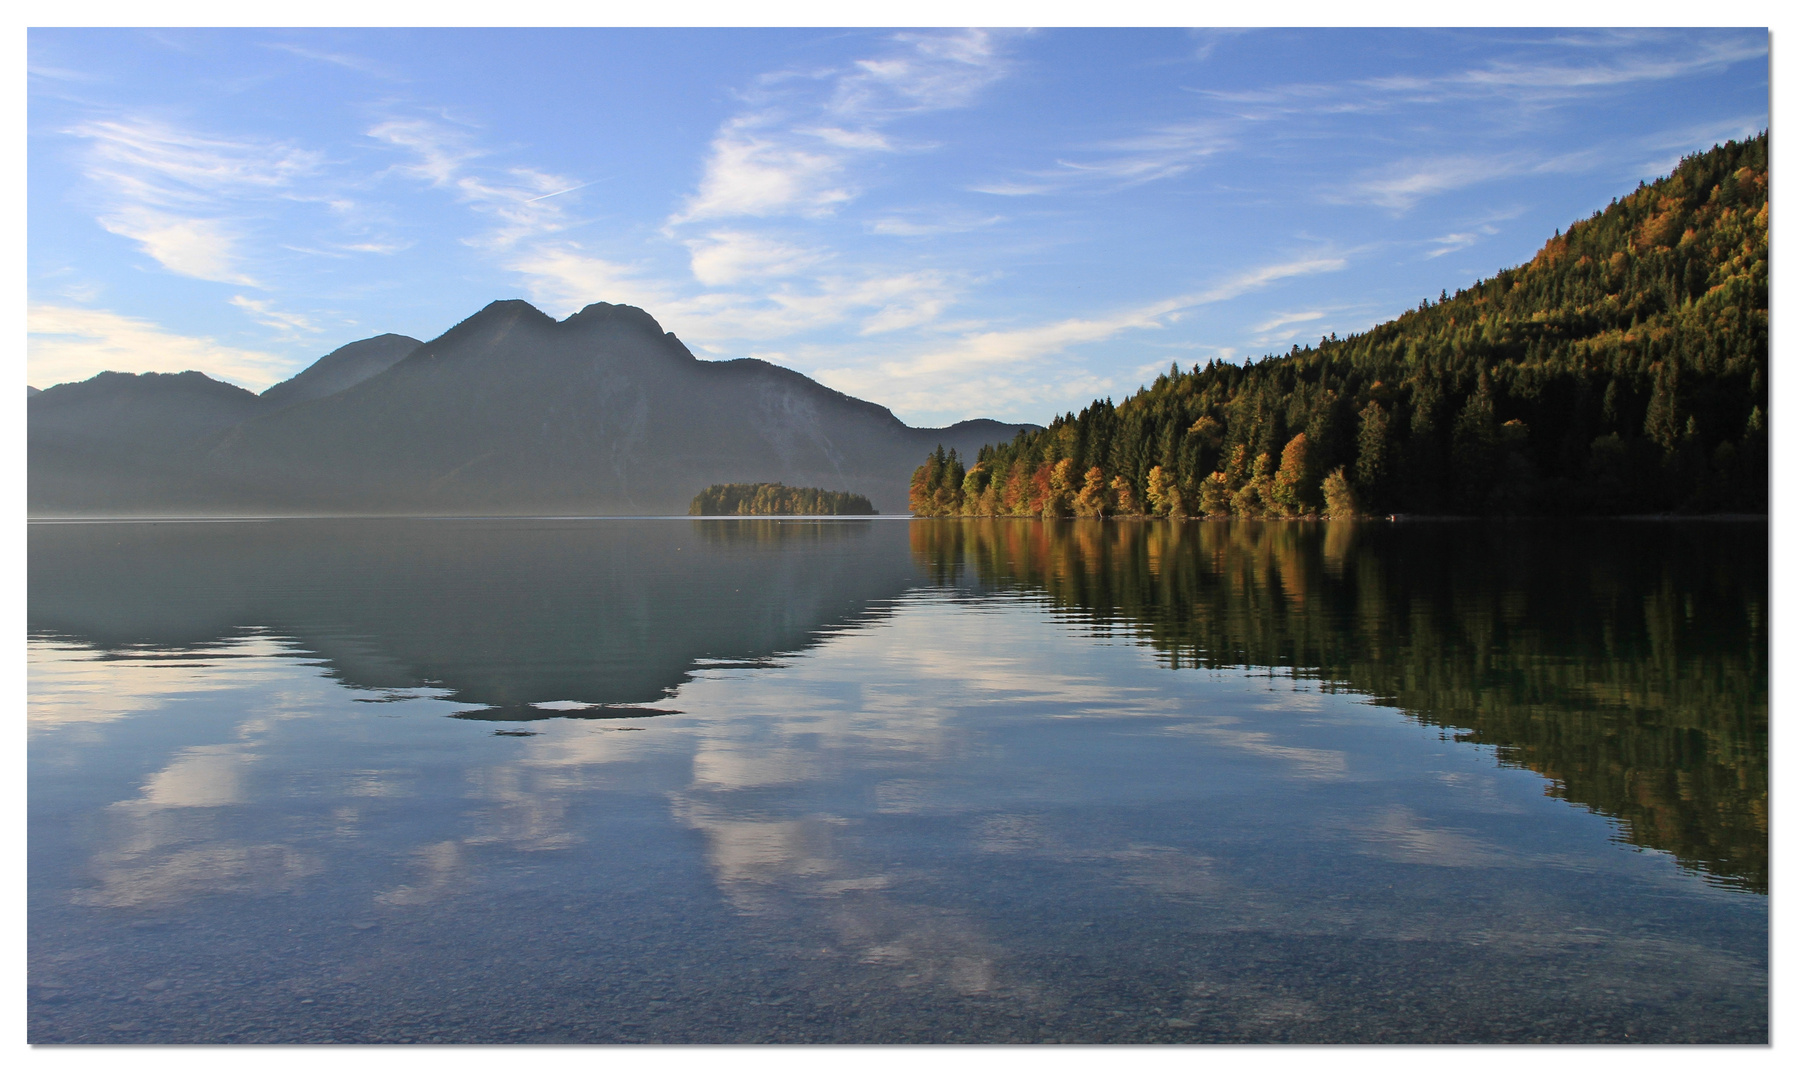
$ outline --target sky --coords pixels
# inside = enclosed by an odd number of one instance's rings
[[[1038,423],[1107,395],[1118,401],[1170,366],[1255,358],[1365,329],[1531,257],[1547,238],[1712,144],[1764,131],[1769,122],[1768,33],[1763,29],[1609,30],[272,30],[30,29],[27,36],[27,379],[40,388],[106,371],[200,371],[260,391],[346,342],[390,331],[429,340],[495,299],[524,298],[559,319],[596,300],[642,306],[705,360],[761,356],[927,426],[978,416]]]

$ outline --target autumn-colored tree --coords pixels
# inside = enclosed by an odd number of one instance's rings
[[[1199,487],[1199,512],[1209,516],[1219,516],[1231,513],[1233,509],[1232,500],[1233,492],[1228,486],[1226,476],[1223,472],[1217,471],[1204,478]]]
[[[1135,515],[1142,512],[1143,508],[1131,481],[1122,475],[1117,475],[1109,482],[1115,502],[1115,512],[1126,515]]]
[[[1092,466],[1085,472],[1082,486],[1072,498],[1072,510],[1076,516],[1098,518],[1104,516],[1108,506],[1107,489],[1103,470],[1098,466]]]
[[[1310,461],[1310,445],[1307,433],[1298,433],[1286,445],[1282,454],[1279,468],[1273,478],[1272,497],[1282,512],[1306,514],[1314,511],[1321,483],[1314,476]]]
[[[1354,487],[1345,477],[1345,466],[1337,468],[1322,480],[1321,488],[1326,508],[1326,515],[1332,520],[1339,520],[1357,517],[1359,513],[1359,506]]]
[[[1073,509],[1073,501],[1081,482],[1074,459],[1066,457],[1055,463],[1050,471],[1047,482],[1047,493],[1041,509],[1042,516],[1062,517],[1071,515]]]

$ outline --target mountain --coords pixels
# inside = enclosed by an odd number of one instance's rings
[[[194,484],[193,461],[206,439],[267,409],[266,404],[249,391],[190,370],[179,374],[103,372],[83,382],[54,385],[28,397],[28,507],[77,507],[93,513],[118,512],[183,497]]]
[[[945,429],[911,429],[883,407],[833,391],[796,372],[757,359],[703,362],[641,309],[599,302],[560,322],[519,300],[497,301],[432,341],[403,350],[411,339],[390,334],[349,345],[260,397],[199,376],[101,376],[31,398],[31,512],[36,515],[378,513],[515,514],[684,513],[694,493],[716,483],[769,482],[852,491],[870,497],[879,510],[903,511],[910,468],[940,443],[968,454],[1033,426],[974,419]],[[112,469],[89,468],[73,483],[66,461],[81,454],[81,439],[111,446]],[[90,425],[102,384],[119,387],[113,411],[131,413],[115,434]],[[148,390],[173,379],[215,407],[173,403]],[[58,393],[62,408],[44,407]]]
[[[293,378],[258,395],[192,370],[176,374],[103,372],[87,380],[28,391],[29,504],[33,512],[132,513],[167,502],[189,506],[207,481],[200,456],[210,438],[241,422],[293,402],[315,399],[349,387],[385,368],[420,343],[402,335],[383,335],[343,346]]]
[[[260,396],[265,402],[278,407],[326,397],[355,385],[387,369],[422,344],[419,340],[405,335],[384,334],[348,344],[323,357],[294,377],[265,389]]]
[[[1034,434],[957,461],[931,456],[920,471],[911,508],[922,514],[999,514],[1205,513],[1246,517],[1371,513],[1574,515],[1767,511],[1769,318],[1768,137],[1764,134],[1686,157],[1669,177],[1644,185],[1550,239],[1533,259],[1367,331],[1245,365],[1218,362],[1168,374],[1121,403],[1098,401]]]

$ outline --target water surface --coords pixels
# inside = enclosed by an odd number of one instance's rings
[[[1047,523],[1011,521],[437,521],[35,524],[30,548],[29,1035],[33,1042],[360,1041],[1765,1042],[1768,1033],[1766,538],[1763,525],[1643,523],[1596,525]]]

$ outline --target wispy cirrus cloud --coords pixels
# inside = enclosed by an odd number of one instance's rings
[[[1406,158],[1355,174],[1350,183],[1323,191],[1323,198],[1329,202],[1374,205],[1399,214],[1410,210],[1425,199],[1472,187],[1516,177],[1556,174],[1580,174],[1604,167],[1622,155],[1608,149],[1595,147],[1561,154],[1545,155],[1527,152]]]
[[[1338,255],[1320,254],[1266,264],[1226,277],[1205,289],[1102,312],[1051,320],[1032,325],[1000,328],[971,322],[949,325],[932,317],[932,282],[892,279],[867,285],[867,295],[893,289],[898,296],[931,298],[914,312],[920,333],[857,352],[803,344],[783,359],[800,365],[831,386],[921,416],[969,416],[974,401],[991,415],[1034,413],[1059,403],[1098,397],[1126,389],[1119,379],[1094,372],[1080,357],[1083,349],[1133,331],[1167,330],[1206,305],[1227,301],[1291,278],[1345,269],[1348,260]],[[1226,355],[1225,347],[1197,346],[1196,355]],[[891,311],[903,307],[892,300]]]
[[[111,370],[131,373],[196,371],[258,391],[293,373],[294,361],[271,353],[226,345],[214,339],[173,333],[148,320],[92,309],[40,303],[30,305],[27,314],[27,380],[40,388],[90,377],[98,371]]]
[[[1325,311],[1307,311],[1309,312],[1281,313],[1270,319],[1251,328],[1254,334],[1265,334],[1274,330],[1311,323],[1326,317]]]
[[[261,42],[264,48],[287,53],[300,58],[343,68],[389,81],[404,81],[400,75],[389,67],[367,57],[341,52],[327,52],[285,42]]]
[[[444,121],[415,116],[387,118],[369,128],[366,135],[410,157],[391,171],[447,191],[490,222],[487,230],[465,239],[467,244],[491,251],[507,251],[528,240],[542,239],[568,228],[567,205],[550,197],[570,193],[590,185],[569,177],[525,166],[488,166],[484,160],[494,155],[478,144],[473,130]]]
[[[1396,212],[1408,211],[1425,198],[1516,175],[1529,170],[1533,166],[1520,155],[1483,156],[1459,155],[1433,158],[1406,159],[1366,173],[1341,190],[1327,194],[1329,201],[1368,203]]]
[[[314,319],[298,314],[277,310],[271,300],[235,295],[228,301],[234,306],[247,313],[251,319],[259,324],[276,331],[282,340],[300,340],[303,336],[320,333],[320,328]]]
[[[1308,113],[1386,112],[1402,107],[1485,100],[1535,107],[1559,104],[1646,83],[1666,81],[1716,73],[1735,63],[1766,56],[1766,46],[1715,36],[1698,38],[1667,32],[1563,32],[1550,38],[1520,42],[1520,58],[1499,57],[1478,65],[1437,72],[1408,71],[1333,82],[1300,82],[1253,88],[1191,88],[1193,93],[1222,105],[1244,120],[1262,122]]]
[[[1574,97],[1633,84],[1671,80],[1720,71],[1731,64],[1767,55],[1766,46],[1718,38],[1676,39],[1668,35],[1619,34],[1607,32],[1596,37],[1565,34],[1554,43],[1589,51],[1608,46],[1615,54],[1604,58],[1582,54],[1578,58],[1526,61],[1499,59],[1474,67],[1437,76],[1395,75],[1363,80],[1361,84],[1378,91],[1419,96],[1423,94],[1498,95],[1525,101],[1543,101]]]
[[[1428,259],[1434,259],[1475,245],[1487,238],[1498,234],[1500,230],[1495,225],[1483,224],[1469,230],[1454,232],[1433,238],[1428,243],[1432,246],[1424,257]]]
[[[919,380],[949,372],[975,370],[992,372],[1029,362],[1042,363],[1076,347],[1109,339],[1131,330],[1150,330],[1167,327],[1194,308],[1229,300],[1285,279],[1343,269],[1346,265],[1345,257],[1320,255],[1264,265],[1231,276],[1206,289],[1165,298],[1099,315],[1067,318],[1022,328],[972,330],[952,341],[926,349],[909,357],[881,363],[876,370],[835,369],[822,373],[853,384],[868,384],[873,373],[887,380]]]
[[[97,220],[107,230],[137,242],[139,249],[170,271],[184,276],[241,285],[257,283],[243,266],[240,248],[257,215],[247,204],[286,196],[299,179],[320,168],[320,155],[281,141],[222,138],[190,131],[162,121],[139,118],[96,120],[74,126],[65,132],[87,141],[82,171],[97,193]]]
[[[902,116],[966,106],[1009,68],[996,33],[971,30],[949,33],[900,33],[889,38],[890,48],[881,55],[853,60],[847,67],[809,72],[783,71],[765,75],[747,96],[752,108],[724,122],[712,142],[699,185],[667,224],[669,228],[732,217],[791,215],[814,217],[829,215],[861,194],[849,168],[863,155],[905,152],[925,148],[901,143],[882,129]]]
[[[905,237],[919,237],[940,236],[975,231],[999,224],[1006,219],[1001,215],[979,215],[959,213],[915,214],[893,213],[867,223],[867,229],[875,235]]]
[[[1234,146],[1235,140],[1229,124],[1213,119],[1166,124],[1129,137],[1103,141],[1057,159],[1051,168],[1026,171],[1017,176],[972,184],[971,191],[1002,196],[1030,196],[1077,191],[1112,193],[1138,185],[1175,177],[1192,171],[1209,158]]]

